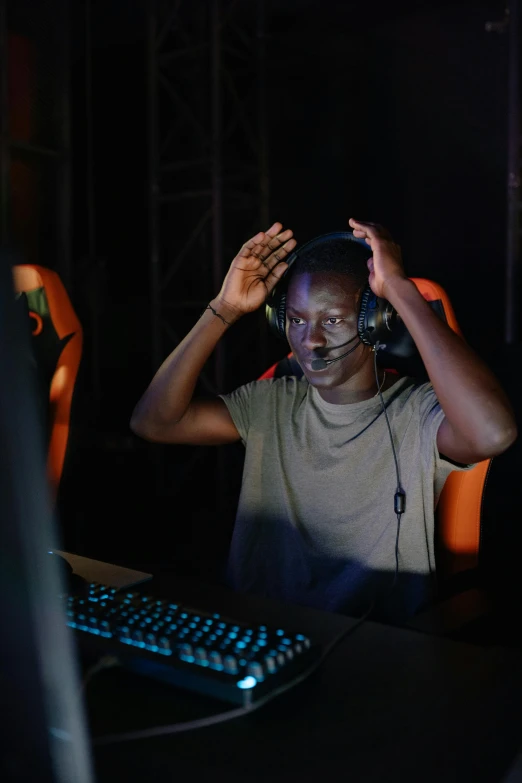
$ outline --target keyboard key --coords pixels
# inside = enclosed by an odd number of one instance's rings
[[[238,667],[237,660],[234,656],[226,655],[223,662],[225,671],[230,674],[234,674],[238,672]]]
[[[263,679],[264,675],[263,665],[257,661],[253,661],[248,664],[247,669],[247,674],[254,676],[257,679]]]

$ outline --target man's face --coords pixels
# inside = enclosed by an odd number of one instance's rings
[[[361,292],[350,276],[338,273],[314,272],[293,275],[289,284],[286,303],[286,335],[293,353],[309,382],[320,390],[328,391],[344,386],[348,389],[354,384],[349,382],[356,375],[368,358],[368,352],[361,344],[348,356],[320,370],[313,370],[311,364],[313,359],[334,359],[357,345],[357,325]]]

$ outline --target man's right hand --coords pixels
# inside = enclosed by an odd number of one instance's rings
[[[134,409],[130,424],[131,429],[136,435],[152,442],[200,445],[216,445],[237,442],[241,437],[223,400],[219,398],[193,399],[196,383],[204,365],[223,333],[220,320],[205,313],[196,323],[190,331],[162,363]],[[281,223],[275,223],[267,232],[260,232],[245,243],[233,261],[223,283],[220,293],[211,304],[228,324],[261,306],[289,265],[284,260],[297,244],[290,230],[283,231]]]
[[[296,242],[290,229],[283,231],[282,223],[276,222],[265,232],[260,232],[246,242],[232,262],[219,294],[214,301],[215,305],[230,317],[238,318],[245,314],[256,310],[264,303],[277,282],[282,277],[288,266],[284,260],[295,247]]]

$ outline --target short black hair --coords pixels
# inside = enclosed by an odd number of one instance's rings
[[[297,258],[290,268],[289,275],[319,272],[332,272],[345,274],[351,277],[360,289],[368,282],[369,273],[367,263],[372,254],[371,248],[354,241],[340,237],[336,237],[311,247],[303,249],[301,254],[297,248]]]

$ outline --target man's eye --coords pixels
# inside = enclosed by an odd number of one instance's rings
[[[326,322],[329,325],[334,325],[341,322],[343,320],[340,318],[335,317],[331,317],[327,319]]]
[[[297,317],[290,317],[290,323],[294,324],[295,325],[299,325],[302,323],[302,319],[301,319]]]

